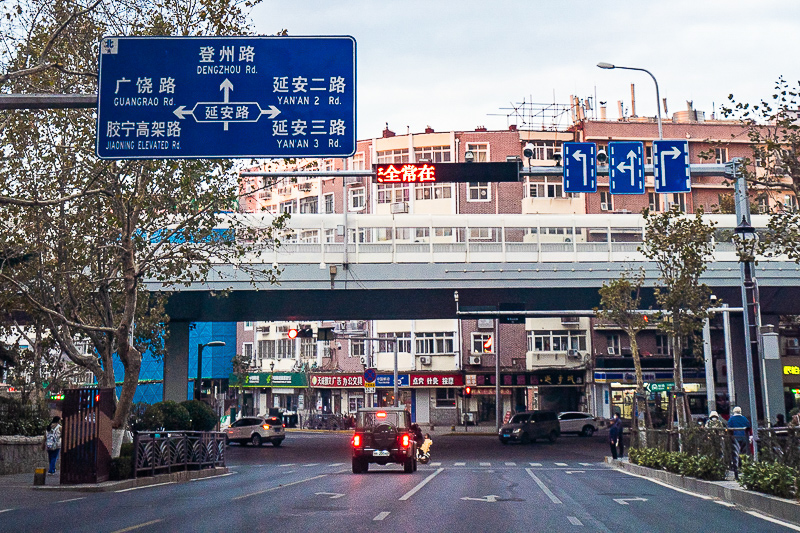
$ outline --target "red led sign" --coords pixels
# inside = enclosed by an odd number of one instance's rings
[[[418,183],[442,183],[455,182],[459,183],[474,182],[511,182],[518,181],[520,167],[518,162],[499,162],[497,163],[412,163],[378,164],[373,166],[376,183],[389,184]]]

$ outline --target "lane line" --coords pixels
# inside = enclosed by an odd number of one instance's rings
[[[114,492],[118,493],[126,492],[130,491],[143,489],[157,487],[171,484],[175,484],[177,482],[163,482],[165,483],[161,483],[143,486],[139,487],[134,487],[125,489],[121,489]]]
[[[454,466],[464,466],[467,464],[464,462],[458,462],[454,463]]]
[[[580,462],[582,463],[578,463],[582,466],[593,466],[593,463],[586,463]]]
[[[483,467],[487,467],[491,466],[491,463],[489,462],[480,462],[480,466]]]
[[[373,518],[373,521],[381,521],[385,519],[390,513],[391,512],[383,511],[385,512],[381,512]]]
[[[343,463],[333,463],[327,466],[332,467],[337,467],[342,466],[345,464]]]
[[[79,497],[75,498],[58,501],[55,503],[64,503],[82,500],[86,498],[87,497]]]
[[[320,464],[318,463],[312,463],[308,464],[304,464],[301,466],[306,467],[310,467],[317,466]]]
[[[412,497],[413,495],[421,489],[436,476],[442,472],[445,468],[440,468],[431,474],[421,482],[415,487],[410,490],[405,494],[398,499],[401,501],[405,501]]]
[[[286,467],[293,466],[297,463],[287,463],[278,465],[280,467]]]
[[[154,524],[158,523],[163,521],[163,519],[154,520],[136,525],[126,528],[114,531],[113,533],[123,533],[134,530]]]
[[[537,463],[531,462],[533,463],[529,463],[531,467],[541,467],[542,465],[541,463]]]
[[[13,508],[9,508],[7,509],[2,509],[1,508],[0,513],[10,512],[8,511],[12,511],[15,509]]]
[[[653,479],[643,476],[622,470],[617,470],[631,476],[647,480],[654,483],[678,492],[699,498],[705,500],[714,500],[715,498],[710,496],[699,494],[683,489],[674,486],[659,480]]]
[[[227,473],[214,476],[208,476],[210,477],[192,479],[189,481],[194,482],[210,480],[211,480],[232,475],[238,474],[238,472],[231,472]]]
[[[558,498],[555,495],[533,472],[530,468],[526,468],[526,470],[531,477],[542,490],[551,500],[554,504],[562,504],[562,501]]]
[[[439,467],[441,466],[441,462],[432,462],[431,465],[433,467]]]
[[[283,484],[259,491],[239,496],[232,498],[232,502],[253,496],[262,494],[306,482],[322,478],[327,476],[327,474],[322,474],[320,475],[293,482]]]
[[[577,517],[569,516],[567,517],[571,524],[577,526],[583,526],[583,524]]]
[[[715,503],[728,507],[734,507],[737,505],[736,504],[729,502],[721,500],[714,500],[714,504]]]
[[[757,518],[780,525],[789,529],[796,531],[800,531],[800,527],[791,523],[779,520],[762,514],[755,511],[744,511],[748,514]]]
[[[553,464],[557,465],[555,466],[560,466],[565,467],[569,465],[566,463],[557,462]]]
[[[505,462],[505,466],[516,466],[516,463],[514,462]]]

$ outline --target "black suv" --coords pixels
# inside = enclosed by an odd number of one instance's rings
[[[375,463],[385,465],[389,463],[397,463],[403,465],[405,473],[411,473],[417,469],[416,452],[416,445],[411,427],[410,413],[401,407],[386,407],[382,408],[360,408],[357,413],[355,430],[352,440],[352,473],[360,473],[368,471],[369,463]]]
[[[499,430],[498,435],[499,439],[502,444],[506,444],[511,441],[518,441],[524,444],[534,441],[539,438],[546,438],[553,444],[560,435],[561,431],[559,421],[556,413],[549,411],[523,411],[514,415],[508,423],[503,425]]]

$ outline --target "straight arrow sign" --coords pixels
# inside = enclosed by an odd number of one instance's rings
[[[470,501],[479,501],[483,502],[494,503],[498,501],[499,496],[495,495],[488,495],[481,498],[469,497],[464,497],[460,498],[463,500]]]

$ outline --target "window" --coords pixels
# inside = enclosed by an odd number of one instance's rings
[[[645,164],[647,165],[651,165],[653,164],[652,153],[652,144],[648,144],[650,145],[645,145]]]
[[[438,227],[434,228],[434,235],[437,237],[452,237],[453,233],[453,229],[448,227],[447,228],[443,227]]]
[[[366,355],[366,340],[350,340],[350,355],[353,357],[361,357]]]
[[[649,209],[654,212],[661,212],[661,204],[659,196],[659,193],[648,193],[648,197]]]
[[[416,184],[416,194],[415,196],[417,200],[443,199],[447,198],[451,198],[452,193],[452,189],[450,185],[428,185]]]
[[[416,333],[416,354],[421,355],[454,354],[454,332],[432,332],[430,333]]]
[[[564,197],[563,188],[563,179],[559,177],[530,178],[529,176],[528,181],[527,193],[529,198],[560,198]]]
[[[469,240],[492,240],[492,228],[487,228],[469,228]]]
[[[673,206],[678,206],[681,212],[686,212],[685,193],[671,193],[666,195],[666,204],[667,210]]]
[[[456,405],[456,394],[454,388],[440,388],[436,390],[436,408],[445,408],[449,407],[454,408]]]
[[[537,160],[550,160],[554,159],[554,154],[558,149],[554,141],[532,141],[530,144],[534,146],[532,159]]]
[[[330,214],[334,213],[334,193],[328,193],[323,196],[325,209],[325,214]]]
[[[253,329],[254,325],[252,321],[245,321],[244,324],[244,330],[249,331]]]
[[[621,355],[620,338],[619,334],[607,334],[606,337],[607,355]]]
[[[398,149],[394,150],[381,151],[377,152],[377,163],[409,163],[409,158],[408,151],[404,149]]]
[[[408,184],[377,184],[377,203],[380,204],[402,202],[408,202],[410,197],[410,190]]]
[[[262,361],[266,359],[270,358],[270,351],[268,345],[270,341],[264,340],[259,340],[257,345],[258,349],[257,352],[259,367]]]
[[[473,152],[474,158],[473,162],[489,162],[489,145],[484,143],[479,144],[468,143],[466,146],[466,151],[470,151]]]
[[[397,340],[397,345],[398,353],[411,353],[411,332],[396,332],[394,333],[388,332],[386,333],[378,333],[378,338],[390,338],[395,337]],[[394,351],[393,342],[381,340],[379,341],[378,350],[383,353],[390,353]]]
[[[252,364],[253,352],[253,344],[251,343],[243,343],[243,347],[242,354],[244,359],[251,362]]]
[[[537,330],[528,332],[528,351],[537,352],[565,352],[569,350],[586,350],[587,342],[586,330]]]
[[[299,201],[300,213],[305,214],[316,214],[318,207],[318,200],[316,196],[308,196],[310,197],[301,198]]]
[[[357,188],[349,188],[349,210],[354,211],[363,210],[365,206],[365,188],[361,187]]]
[[[300,339],[300,350],[301,358],[306,359],[311,359],[316,357],[316,339],[312,338],[304,338],[306,337]]]
[[[280,339],[276,340],[258,340],[258,354],[259,360],[270,359],[289,359],[294,358],[295,352],[295,342],[291,339]]]
[[[488,333],[474,332],[471,334],[472,338],[472,353],[494,353],[493,333]]]
[[[665,356],[671,356],[672,352],[670,348],[669,337],[666,335],[657,334],[655,338],[656,343],[656,347],[655,351],[656,355]]]
[[[363,152],[359,152],[353,155],[352,162],[352,170],[365,170],[365,155]]]
[[[600,207],[601,211],[613,211],[612,196],[609,191],[600,191]]]
[[[468,201],[487,201],[491,200],[489,186],[488,182],[475,182],[467,184],[467,197]]]
[[[418,147],[414,149],[415,157],[415,161],[420,162],[420,160],[425,159],[432,163],[451,162],[451,154],[449,146],[436,146],[434,147]]]
[[[727,148],[715,148],[715,162],[718,164],[723,164],[728,162],[728,152]]]
[[[290,214],[295,212],[295,201],[293,200],[288,200],[290,201],[282,202],[280,204],[280,212],[283,213],[290,213]]]

